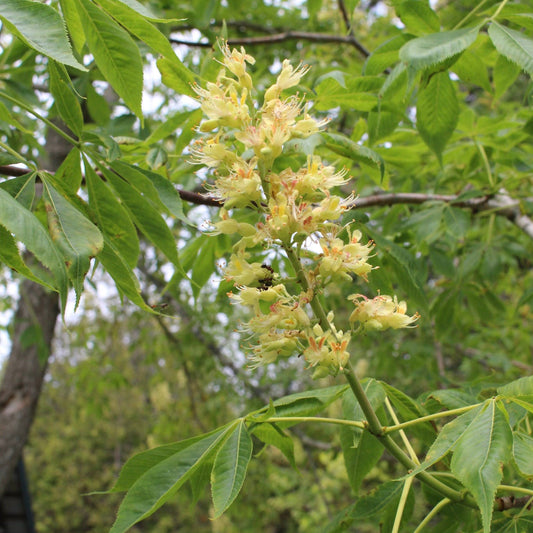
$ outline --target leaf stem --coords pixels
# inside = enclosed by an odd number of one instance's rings
[[[0,96],[10,101],[28,112],[46,124],[57,133],[64,139],[75,147],[80,148],[80,143],[75,139],[62,130],[52,122],[33,109],[32,107],[0,90]]]
[[[323,417],[271,417],[264,421],[264,423],[277,422],[318,422],[334,424],[343,425],[364,429],[368,426],[363,422],[342,419]]]
[[[445,506],[451,502],[451,500],[447,498],[444,498],[436,504],[434,508],[429,512],[423,520],[418,526],[414,532],[415,533],[422,533],[423,529],[440,510]]]
[[[440,412],[429,415],[412,420],[390,426],[383,427],[383,431],[385,434],[394,432],[412,426],[429,421],[450,416],[460,415],[480,405],[480,403],[476,404],[442,412]]]
[[[495,21],[495,20],[504,7],[508,1],[509,0],[503,0],[494,14],[490,17],[489,21]]]
[[[463,24],[481,8],[488,0],[483,0],[478,4],[472,10],[468,12],[468,14],[455,25],[452,29],[453,30],[459,29]]]
[[[399,432],[404,445],[408,452],[412,460],[418,465],[420,464],[418,457],[406,435],[402,428]],[[388,398],[386,396],[385,401],[385,405],[394,422],[398,425],[399,421],[396,415]]]
[[[37,170],[36,166],[32,164],[28,161],[20,154],[16,151],[6,144],[0,141],[0,148],[2,148],[7,152],[18,159],[23,163],[26,164],[31,167],[32,167],[33,172]]]
[[[487,175],[490,186],[494,188],[494,180],[492,172],[488,158],[485,150],[481,143],[479,143],[477,139],[474,139],[475,144],[482,158],[483,162]]]
[[[529,489],[521,487],[505,485],[498,485],[497,487],[497,491],[508,491],[522,493],[528,495],[533,496],[533,489]]]
[[[404,484],[398,505],[393,526],[391,533],[397,533],[400,531],[400,527],[408,495],[413,481],[412,477],[405,479]]]

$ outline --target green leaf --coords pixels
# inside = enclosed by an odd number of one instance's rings
[[[252,453],[252,441],[246,427],[245,422],[241,420],[224,442],[217,453],[211,475],[212,493],[214,508],[214,519],[219,518],[233,502],[242,488]]]
[[[476,398],[470,394],[459,389],[444,389],[442,390],[433,391],[428,397],[437,401],[449,409],[455,409],[465,407],[476,403]]]
[[[418,403],[401,391],[382,381],[379,381],[384,388],[388,398],[397,411],[400,421],[406,421],[416,419],[426,415]],[[416,434],[425,442],[432,442],[435,436],[435,430],[429,422],[424,422],[413,427],[413,428],[409,430]]]
[[[333,521],[325,528],[324,533],[339,533],[345,531],[355,521],[359,522],[370,518],[381,513],[389,507],[396,506],[404,486],[404,481],[389,481],[379,485],[377,488],[358,500],[346,509]]]
[[[174,51],[169,41],[159,30],[156,26],[146,20],[148,11],[142,4],[130,0],[126,2],[115,0],[99,0],[99,3],[105,11],[130,32],[157,52],[168,59],[173,63],[179,64],[184,70],[188,70],[181,62]],[[153,16],[149,19],[159,22],[170,22],[163,19],[154,19]],[[138,11],[143,11],[143,15]],[[190,75],[192,79],[192,73]]]
[[[494,98],[498,99],[502,97],[510,86],[515,82],[520,72],[520,67],[514,63],[510,61],[504,56],[500,55],[497,59],[493,69]]]
[[[226,426],[224,426],[207,433],[184,440],[156,447],[136,454],[129,459],[124,465],[114,486],[109,492],[124,492],[131,488],[139,478],[152,468],[164,460],[174,455],[192,445],[206,438],[208,438],[216,434],[218,435],[224,430]]]
[[[76,0],[59,0],[62,13],[69,31],[69,36],[77,53],[80,55],[85,44],[85,35],[82,21],[76,8]]]
[[[165,165],[168,161],[168,155],[166,151],[161,146],[157,146],[150,149],[147,153],[145,159],[146,162],[152,170],[156,170],[160,168]]]
[[[146,176],[152,183],[158,195],[161,202],[168,210],[170,214],[188,225],[194,225],[183,212],[183,203],[178,191],[172,183],[165,177],[157,173],[146,170],[147,169],[138,168],[136,169]]]
[[[82,184],[83,178],[81,170],[81,155],[80,150],[74,147],[70,151],[67,156],[63,161],[58,169],[54,174],[54,179],[56,183],[60,183],[63,189],[68,193],[75,196]]]
[[[363,73],[369,75],[376,75],[395,64],[398,60],[399,56],[399,50],[404,44],[410,40],[409,36],[406,34],[401,34],[390,39],[377,47],[367,59],[365,63]],[[383,86],[381,90],[383,92]]]
[[[29,46],[39,52],[59,62],[83,71],[87,70],[83,65],[79,63],[73,55],[62,18],[56,10],[50,6],[43,3],[29,0],[0,0],[0,17],[4,22],[8,30],[20,38]]]
[[[417,127],[424,141],[437,155],[440,159],[444,147],[454,131],[459,117],[459,106],[454,86],[447,71],[433,74],[426,86],[419,91],[417,103]]]
[[[102,169],[107,180],[117,192],[128,212],[135,224],[155,246],[159,248],[174,265],[178,266],[179,262],[175,239],[167,224],[158,211],[153,205],[151,201],[144,196],[137,181],[129,183],[113,172],[106,169]],[[121,173],[127,178],[139,177],[130,171]],[[143,175],[139,173],[141,177],[146,179]]]
[[[29,210],[31,210],[35,197],[35,185],[36,173],[30,173],[25,175],[0,182],[0,188],[6,191],[24,207]]]
[[[489,533],[496,489],[502,478],[502,466],[510,457],[512,442],[512,433],[506,418],[495,400],[489,400],[469,425],[455,445],[451,465],[451,469],[454,474],[473,495],[481,511],[484,532]]]
[[[252,431],[253,435],[266,444],[275,446],[282,452],[289,462],[294,469],[297,469],[294,454],[294,443],[291,437],[287,435],[274,423],[263,423],[255,426]],[[274,412],[271,416],[274,416]]]
[[[428,68],[441,62],[458,54],[470,46],[476,39],[481,25],[478,26],[428,35],[411,40],[402,47],[399,54],[400,59],[408,64],[408,66],[416,71]]]
[[[489,79],[486,66],[481,59],[478,54],[470,50],[465,50],[451,68],[451,70],[457,74],[462,81],[477,85],[490,93],[492,90]]]
[[[488,29],[489,36],[499,53],[518,65],[530,75],[533,75],[533,40],[527,37],[522,33],[499,24],[493,21],[490,25]]]
[[[169,19],[165,18],[161,18],[153,13],[148,5],[145,5],[140,2],[136,0],[121,0],[121,3],[124,4],[145,18],[154,22],[165,23],[178,22],[184,19],[177,19],[173,18]]]
[[[184,483],[188,481],[198,468],[214,454],[228,432],[234,430],[235,423],[227,428],[208,435],[182,450],[159,462],[143,474],[132,486],[124,498],[119,508],[116,520],[109,533],[123,533],[135,524],[151,515],[175,494]]]
[[[196,260],[193,265],[191,277],[193,284],[192,288],[194,297],[197,298],[201,290],[206,284],[215,270],[216,253],[217,243],[215,238],[209,238],[204,243],[197,257],[202,257],[201,261]]]
[[[89,204],[94,212],[99,226],[106,237],[109,245],[121,256],[128,267],[132,268],[136,266],[140,250],[137,231],[127,211],[117,199],[113,191],[94,171],[87,160],[85,160],[86,177],[89,196]]]
[[[49,61],[48,68],[50,79],[50,91],[54,99],[55,105],[60,116],[68,127],[80,138],[83,128],[83,116],[80,104],[78,99],[71,87],[71,82],[65,69],[62,65],[58,65],[53,61]]]
[[[497,389],[498,394],[510,399],[515,399],[517,398],[529,401],[533,401],[533,376],[527,376],[514,381],[501,387]]]
[[[514,432],[513,437],[513,455],[514,461],[521,475],[525,477],[532,478],[533,476],[533,438],[526,434],[518,432]]]
[[[376,95],[368,93],[373,90],[378,91],[383,82],[382,78],[368,76],[360,78],[350,77],[345,79],[346,87],[343,87],[338,81],[331,77],[324,79],[315,88],[317,95],[315,102],[315,108],[320,111],[328,110],[339,105],[342,109],[362,111],[363,112],[373,110],[377,105],[378,101]]]
[[[408,31],[417,36],[440,31],[440,22],[436,13],[431,9],[427,3],[415,0],[408,0],[401,3],[395,7],[396,12]]]
[[[475,418],[485,406],[480,405],[465,413],[443,426],[427,453],[424,461],[418,467],[411,471],[409,475],[416,475],[430,467],[434,464],[442,459],[450,452],[454,449],[458,441]]]
[[[142,119],[142,112],[141,105],[143,82],[143,70],[141,56],[138,48],[127,32],[118,25],[107,15],[88,0],[79,0],[76,4],[80,17],[84,22],[84,29],[90,51],[93,55],[99,69],[125,103],[138,117]]]
[[[68,290],[68,276],[62,255],[44,227],[36,217],[0,187],[0,224],[13,234],[18,241],[22,242],[31,253],[46,267],[53,273],[56,282],[55,287],[59,291],[63,312],[65,307]]]
[[[325,142],[326,147],[335,153],[353,160],[362,162],[371,166],[377,166],[380,171],[381,179],[383,179],[385,169],[384,162],[380,155],[368,148],[358,144],[346,137],[340,134],[324,133],[321,134]]]
[[[359,430],[360,436],[354,440],[354,435],[357,431],[357,427],[353,431],[342,425],[340,434],[341,446],[343,451],[344,461],[349,481],[353,491],[357,494],[363,481],[367,475],[374,467],[382,456],[384,448],[382,444],[371,434],[367,431]]]
[[[391,259],[395,267],[396,274],[402,287],[415,302],[419,306],[425,311],[428,307],[427,298],[423,287],[416,273],[415,259],[407,250],[399,246],[395,243],[383,237],[375,231],[369,231],[367,227],[368,234],[372,238],[379,248],[381,253],[387,254],[387,257]]]
[[[181,111],[183,112],[178,112],[166,117],[165,121],[158,125],[156,129],[143,141],[148,145],[154,144],[175,134],[177,129],[190,117],[191,113],[190,111]]]
[[[50,289],[54,288],[36,272],[32,271],[24,262],[14,239],[10,232],[0,225],[0,262],[2,262],[8,267],[12,269],[16,272],[25,277]]]
[[[103,238],[98,228],[67,200],[51,185],[49,177],[46,172],[41,172],[40,176],[43,184],[45,204],[51,236],[66,259],[68,273],[76,293],[76,308],[83,291],[83,283],[90,266],[90,260],[97,255],[103,249]]]
[[[341,396],[347,389],[348,385],[343,385],[305,391],[286,396],[275,401],[274,402],[277,417],[290,416],[310,416],[321,411]],[[266,406],[263,410],[268,410]]]
[[[192,90],[192,83],[194,83],[194,78],[190,70],[185,67],[181,62],[179,63],[172,61],[167,58],[160,58],[157,62],[157,66],[161,74],[161,79],[163,84],[181,94],[187,95],[192,97],[196,97],[196,93]]]

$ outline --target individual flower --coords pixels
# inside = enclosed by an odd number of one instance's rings
[[[348,273],[356,274],[366,280],[367,274],[372,270],[372,266],[366,262],[374,245],[371,241],[365,245],[359,242],[362,236],[360,230],[355,230],[351,235],[349,232],[349,243],[345,244],[343,240],[339,238],[334,238],[330,239],[322,238],[319,242],[323,251],[323,256],[320,261],[319,268],[320,274],[325,277],[339,275],[349,280],[351,279]]]
[[[256,169],[257,159],[253,158],[248,162],[240,158],[234,162],[226,176],[218,176],[215,181],[214,185],[208,186],[211,194],[214,198],[223,202],[226,208],[239,207],[245,207],[253,203],[259,205],[262,199],[261,192],[261,179]]]
[[[242,251],[237,254],[232,254],[230,260],[227,265],[225,270],[224,275],[227,280],[232,281],[236,284],[244,286],[259,285],[262,280],[271,278],[272,272],[268,268],[257,262],[252,263],[248,263],[247,258],[251,255]]]
[[[302,77],[308,72],[309,66],[300,64],[295,69],[287,59],[282,62],[282,69],[277,78],[276,83],[267,90],[265,94],[265,102],[278,98],[283,90],[298,85]]]
[[[251,357],[253,368],[275,362],[280,357],[288,357],[294,354],[298,346],[299,331],[288,331],[280,332],[273,330],[259,335],[257,344],[252,347],[253,354]]]
[[[327,195],[332,188],[343,185],[349,181],[346,178],[347,170],[336,172],[334,166],[327,166],[323,165],[319,156],[308,156],[307,166],[301,169],[290,178],[299,194],[313,200],[317,199],[317,194],[321,193],[322,196]]]
[[[201,102],[201,107],[205,115],[212,121],[218,121],[210,123],[210,129],[214,129],[215,124],[222,127],[239,128],[249,123],[251,119],[246,101],[248,94],[248,89],[243,88],[240,96],[234,86],[224,87],[218,79],[216,83],[207,83],[207,89],[204,89],[196,84],[193,88],[200,98]]]
[[[235,49],[230,50],[230,47],[226,43],[221,46],[221,50],[223,54],[223,65],[233,74],[238,78],[240,85],[248,90],[252,89],[252,80],[250,76],[246,71],[246,62],[252,65],[255,63],[255,59],[250,55],[246,53],[243,47],[239,50]]]
[[[202,164],[212,168],[217,168],[223,166],[230,167],[239,159],[233,151],[229,150],[225,144],[221,143],[218,135],[205,141],[198,141],[191,150],[192,158],[192,162],[196,164]]]
[[[418,313],[412,316],[406,315],[406,304],[404,301],[398,302],[397,297],[393,297],[386,295],[379,295],[372,299],[369,299],[363,295],[359,294],[349,296],[349,299],[353,301],[356,306],[349,319],[352,322],[359,321],[367,329],[384,330],[389,328],[396,329],[410,327],[416,327],[412,324],[420,318]]]
[[[304,350],[303,355],[312,367],[318,365],[331,368],[336,370],[341,369],[346,365],[349,360],[350,355],[347,350],[351,337],[350,332],[337,331],[334,327],[325,333],[317,323],[313,328],[311,333],[307,336],[308,347]]]

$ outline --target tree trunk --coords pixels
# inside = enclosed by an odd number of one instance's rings
[[[0,388],[0,499],[4,492],[25,445],[36,410],[53,338],[55,325],[59,314],[58,294],[50,292],[42,286],[28,280],[20,282],[18,307],[15,314],[12,335],[12,346]],[[53,130],[49,130],[46,140],[47,161],[43,161],[43,167],[55,172],[72,147]]]
[[[59,309],[57,294],[48,292],[45,288],[30,281],[21,281],[19,305],[15,315],[11,350],[0,389],[0,496],[2,495],[25,445],[38,402]]]

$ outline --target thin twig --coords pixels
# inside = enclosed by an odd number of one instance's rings
[[[311,32],[295,31],[290,30],[280,33],[260,36],[231,38],[227,40],[229,46],[241,46],[268,45],[293,40],[297,40],[321,43],[342,43],[354,46],[365,58],[370,55],[369,51],[352,35],[345,36],[341,35],[327,34]],[[170,38],[169,41],[173,44],[195,47],[209,48],[214,46],[214,43],[206,42],[191,41],[182,39]]]

